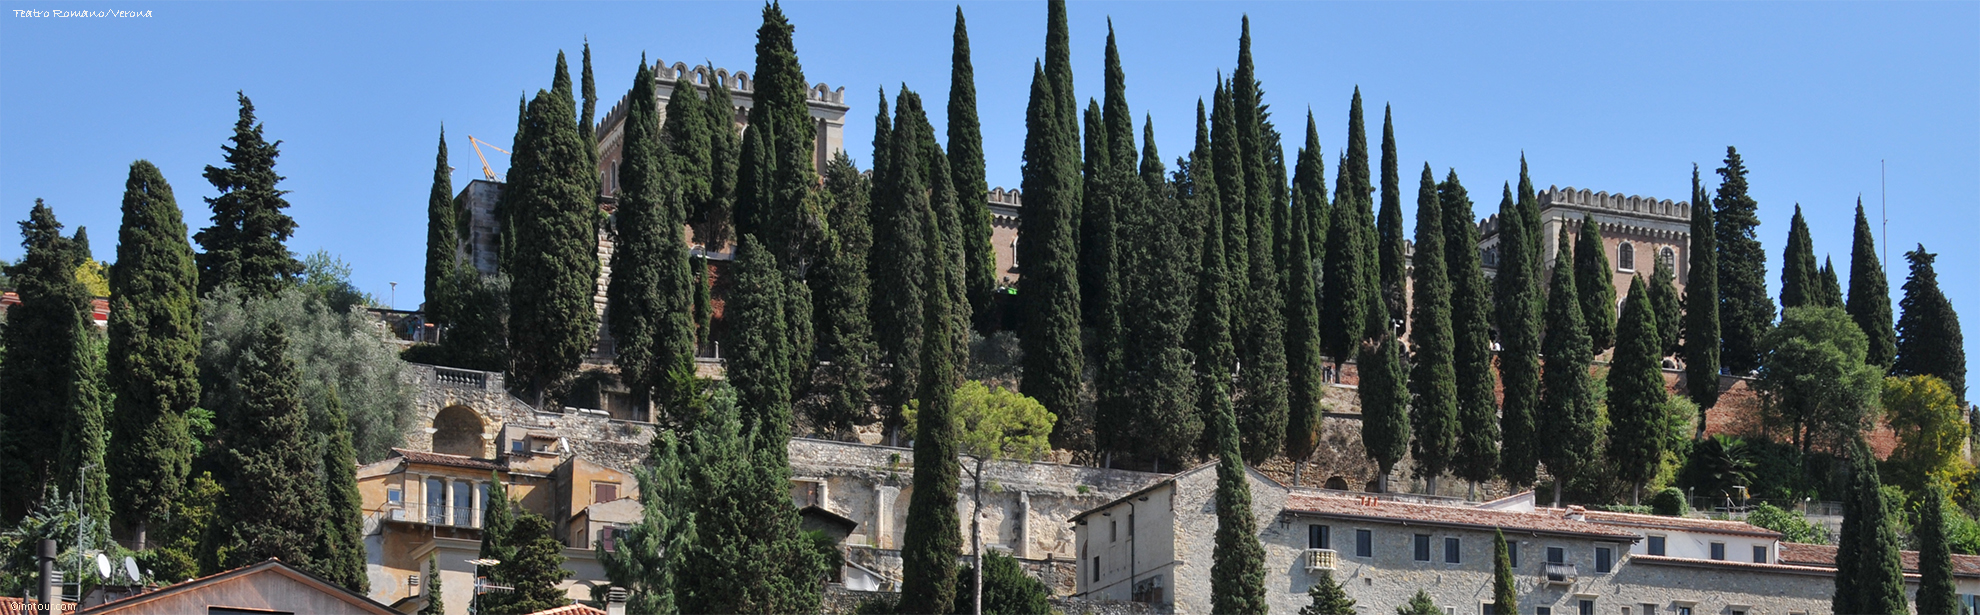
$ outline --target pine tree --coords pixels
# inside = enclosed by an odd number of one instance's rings
[[[1437,615],[1442,612],[1424,590],[1420,589],[1406,604],[1397,607],[1395,612],[1399,615]]]
[[[1077,284],[1079,167],[1079,143],[1063,0],[1049,1],[1046,52],[1043,66],[1035,66],[1027,114],[1022,186],[1027,210],[1021,221],[1016,257],[1025,274],[1019,281],[1020,337],[1024,360],[1021,392],[1038,400],[1057,416],[1055,442],[1067,443],[1066,427],[1077,421],[1066,420],[1078,413],[1082,366],[1079,326],[1080,289]]]
[[[513,358],[510,383],[541,407],[546,391],[562,382],[592,345],[597,329],[597,316],[593,302],[598,271],[594,169],[585,166],[584,140],[578,131],[565,61],[560,51],[550,91],[539,90],[529,104],[522,132],[518,135],[505,195],[515,223],[503,229],[515,243],[505,270],[511,275],[509,337]]]
[[[1413,347],[1410,377],[1411,400],[1407,422],[1413,431],[1410,438],[1410,453],[1419,474],[1432,478],[1447,472],[1457,449],[1458,414],[1453,333],[1451,319],[1451,288],[1446,270],[1446,241],[1442,207],[1432,171],[1426,162],[1421,178],[1417,205],[1414,266],[1412,270],[1414,299],[1411,329]],[[1364,433],[1373,421],[1364,402]]]
[[[873,244],[887,248],[870,252],[868,261],[874,287],[886,290],[873,296],[871,316],[881,363],[893,365],[886,372],[887,385],[878,400],[888,411],[887,424],[890,435],[900,428],[898,412],[918,390],[919,363],[923,337],[924,270],[933,264],[926,242],[931,232],[923,229],[929,196],[914,123],[906,117],[911,113],[919,113],[919,97],[903,87],[896,102],[900,124],[890,135],[885,166],[876,170],[873,209]]]
[[[1451,469],[1455,475],[1475,484],[1491,479],[1496,473],[1499,462],[1497,410],[1490,341],[1490,306],[1479,252],[1471,247],[1478,245],[1477,228],[1471,203],[1453,168],[1439,187],[1439,199],[1445,231],[1444,254],[1451,291],[1452,364],[1456,375],[1457,446],[1451,459]]]
[[[366,573],[362,499],[359,493],[355,473],[358,465],[343,405],[332,385],[321,417],[322,487],[324,514],[318,532],[315,552],[311,554],[320,575],[353,592],[367,593],[369,587]]]
[[[1850,266],[1850,282],[1846,307],[1848,312],[1868,338],[1867,363],[1889,368],[1896,355],[1896,341],[1887,278],[1875,246],[1875,238],[1866,217],[1859,196],[1856,211]]]
[[[1754,230],[1760,223],[1757,214],[1757,202],[1748,195],[1747,171],[1735,148],[1728,147],[1725,165],[1717,171],[1723,180],[1712,204],[1715,240],[1721,347],[1719,362],[1728,374],[1743,375],[1757,369],[1763,348],[1761,343],[1776,316],[1776,307],[1765,289],[1766,256]]]
[[[1685,367],[1688,396],[1700,409],[1699,425],[1703,426],[1706,412],[1716,405],[1719,395],[1720,357],[1720,330],[1716,228],[1713,212],[1699,178],[1698,168],[1694,163],[1690,212],[1688,267],[1686,281],[1682,357]]]
[[[1930,375],[1943,379],[1958,399],[1966,399],[1966,364],[1962,333],[1957,314],[1939,286],[1934,268],[1936,254],[1926,252],[1921,243],[1916,250],[1904,254],[1910,265],[1910,274],[1902,288],[1905,294],[1899,303],[1900,315],[1896,327],[1896,357],[1891,368],[1892,373],[1898,375]]]
[[[1849,456],[1851,469],[1843,508],[1844,518],[1837,545],[1835,585],[1832,607],[1834,613],[1909,613],[1905,597],[1905,583],[1901,569],[1899,536],[1887,515],[1891,508],[1885,499],[1873,456],[1866,444],[1859,440],[1854,442]]]
[[[867,264],[872,244],[868,182],[841,151],[827,166],[824,172],[825,192],[833,197],[828,223],[832,231],[823,259],[807,279],[815,286],[818,360],[829,365],[821,368],[817,391],[824,398],[812,416],[815,424],[845,433],[869,420],[868,371],[875,358],[874,334],[868,312],[871,300]]]
[[[1287,333],[1284,343],[1290,387],[1288,398],[1288,426],[1285,444],[1286,455],[1295,461],[1295,484],[1306,460],[1315,452],[1319,444],[1325,383],[1322,378],[1323,360],[1320,350],[1317,276],[1313,269],[1312,248],[1307,217],[1323,212],[1310,192],[1295,190],[1291,210],[1288,215],[1288,253],[1285,259],[1287,296],[1285,300]],[[1322,153],[1303,148],[1298,152],[1295,185],[1301,184],[1308,174],[1319,172],[1313,162]]]
[[[422,593],[426,601],[417,615],[442,615],[446,612],[443,597],[443,593],[440,578],[441,571],[437,562],[437,556],[438,550],[429,551],[429,558],[424,569],[425,573],[424,588]]]
[[[946,288],[950,277],[944,265],[925,268],[923,283],[928,292],[922,316],[926,338],[922,348],[922,366],[916,425],[913,486],[901,549],[903,576],[900,613],[939,613],[954,604],[961,543],[957,506],[960,478],[958,429],[953,412],[954,381],[945,375],[952,373],[948,322],[949,296]],[[943,238],[932,230],[925,236],[932,253],[943,252]],[[934,226],[932,210],[923,212],[930,226]]]
[[[213,212],[211,225],[193,236],[203,249],[196,259],[200,269],[200,291],[202,295],[222,286],[240,286],[248,297],[268,297],[285,287],[303,269],[284,244],[295,230],[295,221],[282,211],[290,205],[281,197],[288,192],[275,187],[284,178],[275,174],[274,168],[281,141],[270,143],[263,138],[263,126],[256,121],[252,102],[243,94],[237,93],[240,108],[231,146],[223,146],[227,167],[206,166],[203,175],[221,195],[206,200]]]
[[[1616,338],[1617,308],[1619,304],[1612,279],[1614,268],[1607,255],[1599,224],[1585,214],[1576,239],[1574,258],[1574,271],[1585,323],[1591,340],[1591,351],[1598,356],[1615,346]]]
[[[1267,613],[1264,564],[1265,554],[1259,541],[1252,509],[1247,470],[1240,457],[1239,428],[1226,396],[1222,378],[1205,377],[1205,393],[1215,402],[1218,428],[1214,429],[1218,452],[1216,503],[1217,525],[1211,572],[1212,611],[1218,613]]]
[[[788,437],[791,427],[788,335],[784,304],[785,284],[769,250],[751,234],[742,237],[737,260],[737,282],[731,305],[732,349],[728,360],[728,379],[736,390],[742,418],[742,430],[756,434],[759,445],[784,442]]]
[[[239,358],[236,402],[224,413],[229,449],[222,454],[231,476],[222,508],[223,525],[215,547],[224,568],[235,568],[274,558],[330,578],[328,563],[314,560],[311,552],[321,519],[318,514],[325,495],[316,469],[321,461],[308,433],[309,412],[302,403],[298,368],[287,355],[288,335],[280,323],[270,322],[260,328]]]
[[[1814,304],[1819,304],[1821,283],[1819,270],[1815,261],[1810,233],[1799,204],[1796,205],[1783,255],[1781,275],[1782,279],[1780,302],[1782,309]]]
[[[994,332],[996,325],[989,315],[996,284],[995,255],[991,245],[991,218],[987,203],[988,188],[980,122],[978,118],[973,66],[964,14],[958,6],[953,38],[950,94],[947,111],[947,157],[959,207],[958,211],[964,237],[966,291],[977,331],[986,336]]]
[[[570,603],[566,592],[557,586],[573,573],[561,567],[567,559],[562,553],[563,544],[555,538],[551,522],[539,515],[525,510],[518,515],[504,538],[513,547],[510,557],[493,567],[491,582],[514,588],[496,605],[484,605],[480,611],[494,615],[521,615],[555,608]]]
[[[1537,209],[1537,200],[1522,155],[1521,174],[1515,203],[1502,202],[1499,211],[1498,264],[1493,297],[1499,345],[1498,364],[1502,390],[1500,474],[1510,483],[1519,486],[1531,486],[1536,479],[1540,442],[1536,419],[1540,389],[1540,361],[1541,313],[1544,300],[1538,269],[1541,252],[1537,250],[1526,215],[1528,208]]]
[[[626,606],[631,613],[676,613],[674,580],[686,565],[685,553],[692,545],[694,512],[680,505],[691,497],[685,477],[688,452],[675,432],[660,432],[652,439],[645,467],[634,470],[639,483],[639,498],[643,504],[640,521],[618,535],[614,550],[599,549],[599,559],[612,586],[627,590]]]
[[[1494,545],[1494,575],[1492,587],[1493,595],[1493,613],[1519,614],[1517,584],[1512,570],[1508,545],[1501,530],[1495,530]]]
[[[1381,203],[1378,218],[1378,260],[1380,276],[1380,293],[1391,321],[1401,322],[1406,319],[1405,283],[1406,273],[1405,235],[1401,208],[1400,181],[1391,107],[1385,104],[1381,167]]]
[[[1821,306],[1843,308],[1844,302],[1841,289],[1832,258],[1825,255],[1823,264],[1819,274],[1820,284],[1817,304]]]
[[[1200,450],[1210,450],[1217,445],[1218,430],[1223,428],[1220,422],[1230,406],[1229,389],[1236,359],[1230,329],[1230,286],[1221,233],[1222,217],[1217,215],[1204,216],[1204,240],[1200,246],[1200,279],[1197,285],[1190,336],[1190,344],[1196,360],[1195,372],[1199,378],[1197,412],[1199,420],[1205,427]],[[1215,204],[1216,194],[1212,189],[1205,197],[1211,206]]]
[[[1299,615],[1358,615],[1355,601],[1347,596],[1343,586],[1334,579],[1331,571],[1322,570],[1315,582],[1308,590],[1310,605],[1300,608]]]
[[[1916,595],[1917,613],[1938,613],[1961,614],[1956,584],[1953,577],[1953,562],[1945,515],[1945,485],[1933,481],[1924,491],[1919,507],[1919,518],[1915,528],[1919,549],[1919,569],[1921,580]]]
[[[443,127],[440,134],[434,174],[428,205],[426,260],[423,296],[429,305],[426,309],[428,320],[440,323],[448,322],[447,315],[434,312],[433,307],[438,305],[445,276],[457,263],[458,243],[456,212],[451,181],[451,172]]]
[[[1205,425],[1195,410],[1197,395],[1191,373],[1195,356],[1186,348],[1191,315],[1191,297],[1178,291],[1176,281],[1186,276],[1184,263],[1197,255],[1185,254],[1182,230],[1189,222],[1178,199],[1160,178],[1165,173],[1153,140],[1152,121],[1144,125],[1143,182],[1129,192],[1140,195],[1137,204],[1122,209],[1122,262],[1141,265],[1123,268],[1124,301],[1122,315],[1124,336],[1123,355],[1129,386],[1126,390],[1135,440],[1130,451],[1138,457],[1156,461],[1158,467],[1185,464],[1193,455],[1188,453],[1200,437]]]
[[[1631,504],[1639,503],[1643,485],[1655,476],[1664,454],[1666,420],[1663,415],[1667,398],[1659,364],[1661,339],[1648,291],[1640,276],[1634,276],[1618,322],[1616,350],[1607,376],[1608,440],[1608,456],[1618,478],[1633,486]]]
[[[1572,245],[1564,226],[1560,233],[1544,321],[1547,326],[1541,352],[1546,359],[1537,424],[1548,425],[1551,435],[1542,441],[1541,458],[1554,480],[1554,502],[1558,506],[1562,487],[1596,460],[1595,444],[1599,434],[1595,433],[1596,412],[1588,370],[1592,357],[1587,334],[1581,319],[1582,314],[1572,264]]]
[[[613,273],[607,291],[609,323],[616,342],[616,361],[622,379],[633,392],[635,407],[644,410],[654,399],[677,408],[688,392],[677,388],[684,383],[677,373],[693,370],[692,280],[687,261],[688,251],[682,233],[685,220],[678,170],[664,143],[653,86],[654,80],[643,57],[636,73],[623,126],[615,241],[611,266]],[[693,98],[696,93],[688,91],[682,97]]]
[[[1679,352],[1680,332],[1682,325],[1681,300],[1675,287],[1675,273],[1671,263],[1663,258],[1657,258],[1647,290],[1660,337],[1657,350],[1660,358],[1673,355]]]
[[[89,304],[87,293],[74,274],[80,254],[69,237],[64,236],[53,211],[38,198],[27,220],[20,223],[25,253],[18,263],[4,268],[22,302],[8,309],[0,342],[5,357],[0,360],[0,394],[7,402],[0,411],[0,472],[0,515],[15,520],[38,508],[48,493],[57,490],[75,491],[79,486],[59,482],[66,472],[60,464],[71,460],[71,416],[88,410],[79,388],[85,384],[87,362],[86,333]]]

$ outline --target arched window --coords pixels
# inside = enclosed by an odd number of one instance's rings
[[[1626,242],[1622,242],[1619,247],[1618,252],[1618,268],[1622,271],[1635,271],[1635,257],[1633,244]]]
[[[1674,275],[1676,270],[1675,263],[1675,253],[1673,248],[1667,246],[1662,248],[1659,253],[1659,258],[1663,264],[1671,269]]]

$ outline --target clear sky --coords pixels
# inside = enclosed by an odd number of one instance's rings
[[[1079,97],[1101,94],[1102,51],[1110,16],[1124,57],[1129,101],[1137,115],[1152,114],[1165,159],[1185,153],[1192,139],[1194,106],[1234,64],[1240,16],[1250,14],[1258,73],[1291,156],[1310,107],[1329,153],[1344,146],[1348,100],[1358,84],[1367,103],[1371,148],[1378,144],[1382,104],[1393,104],[1408,203],[1420,165],[1457,169],[1484,214],[1496,207],[1499,183],[1514,179],[1524,151],[1536,183],[1684,200],[1693,162],[1712,180],[1728,145],[1737,146],[1748,165],[1774,292],[1793,205],[1806,209],[1818,256],[1833,255],[1847,285],[1853,204],[1860,194],[1874,219],[1888,194],[1888,269],[1895,303],[1906,273],[1901,253],[1920,243],[1938,254],[1939,282],[1970,323],[1980,317],[1980,53],[1980,3],[1290,3],[1075,3],[1069,9]],[[23,220],[35,198],[45,198],[65,224],[89,226],[98,258],[113,259],[121,193],[130,161],[147,158],[163,168],[194,231],[208,223],[202,167],[219,163],[236,114],[235,90],[252,96],[269,138],[284,140],[278,169],[300,228],[289,246],[300,254],[326,248],[352,264],[358,286],[405,309],[419,304],[426,205],[438,129],[446,124],[456,191],[481,174],[467,135],[508,147],[520,97],[549,86],[555,53],[592,42],[602,113],[628,89],[639,56],[751,71],[760,3],[182,3],[117,0],[112,3],[0,2],[0,219]],[[807,79],[848,90],[847,148],[863,166],[869,155],[875,89],[909,86],[922,94],[936,126],[944,124],[954,6],[936,2],[792,2],[786,4]],[[990,184],[1015,187],[1019,181],[1024,109],[1032,63],[1043,52],[1043,2],[971,2],[961,6],[969,20]],[[14,10],[149,10],[151,17],[20,17]],[[22,250],[8,232],[0,259],[17,259]],[[489,163],[502,173],[508,157],[489,150]],[[1971,335],[1967,355],[1980,358],[1980,335]],[[1880,190],[1880,160],[1888,167],[1887,193]]]

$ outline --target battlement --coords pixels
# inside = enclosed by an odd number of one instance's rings
[[[996,187],[988,191],[987,198],[987,202],[992,205],[1001,205],[1015,208],[1022,207],[1021,198],[1021,191],[1015,188],[1007,190],[1001,187]]]
[[[719,82],[739,102],[752,99],[754,91],[754,81],[748,73],[743,71],[732,72],[724,68],[706,65],[690,66],[683,62],[669,63],[656,59],[653,67],[656,83],[676,88],[683,81],[701,90],[706,90]],[[826,83],[821,82],[812,85],[806,92],[807,104],[830,107],[843,111],[850,108],[845,104],[845,87],[832,88]],[[628,111],[627,98],[622,96],[601,119],[596,126],[601,141],[610,128],[620,122]]]
[[[1536,195],[1542,211],[1550,207],[1570,207],[1593,210],[1605,210],[1634,216],[1686,221],[1690,219],[1690,203],[1683,201],[1660,200],[1651,197],[1593,192],[1586,189],[1578,190],[1571,186],[1564,188],[1551,186]]]

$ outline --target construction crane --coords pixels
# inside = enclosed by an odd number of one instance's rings
[[[482,165],[482,169],[487,180],[492,181],[503,181],[494,174],[480,148],[482,145],[486,145],[490,148],[507,155],[513,155],[508,151],[488,143],[480,141],[471,135],[468,135],[472,146],[473,146]]]

